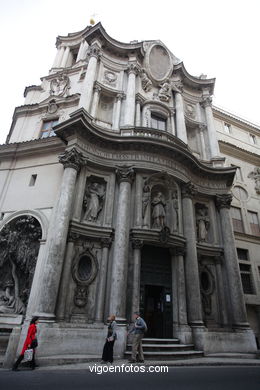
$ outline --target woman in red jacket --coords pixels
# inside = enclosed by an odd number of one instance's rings
[[[36,365],[35,360],[35,350],[37,346],[37,342],[36,335],[37,329],[36,325],[38,324],[39,317],[33,317],[30,323],[25,342],[24,343],[23,348],[19,357],[15,363],[14,364],[12,370],[17,372],[18,368],[19,364],[20,364],[24,357],[25,350],[32,348],[33,350],[33,357],[31,361],[30,362],[30,366],[32,370],[34,370]]]

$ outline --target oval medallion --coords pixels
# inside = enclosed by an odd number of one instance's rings
[[[172,69],[172,63],[171,58],[166,48],[161,45],[157,44],[153,45],[148,53],[148,65],[152,78],[158,81],[160,81],[164,80],[169,76]]]

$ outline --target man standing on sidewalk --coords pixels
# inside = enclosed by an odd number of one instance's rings
[[[144,336],[144,334],[147,330],[147,326],[145,322],[140,316],[139,312],[135,312],[133,318],[135,322],[134,321],[134,325],[133,329],[128,333],[133,335],[132,344],[132,355],[130,360],[128,361],[131,363],[135,363],[137,362],[136,357],[138,352],[138,362],[143,363],[144,361],[143,351],[142,346],[142,339]]]

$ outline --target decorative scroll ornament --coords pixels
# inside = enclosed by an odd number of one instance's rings
[[[224,194],[220,195],[216,195],[216,205],[218,209],[224,208],[228,208],[229,209],[231,207],[232,197],[233,199],[232,194]]]
[[[182,197],[184,198],[186,197],[191,198],[197,195],[197,189],[190,181],[182,186]]]
[[[70,81],[69,77],[65,74],[62,74],[57,77],[51,80],[50,85],[50,91],[51,95],[60,97],[68,94],[68,92],[70,88]]]
[[[141,249],[143,246],[143,240],[137,239],[132,238],[131,240],[133,249]]]
[[[158,94],[159,99],[164,102],[168,102],[170,100],[171,96],[171,86],[169,82],[165,82],[162,84],[160,84],[160,88],[161,87]]]
[[[120,183],[126,181],[124,182],[128,182],[132,184],[133,181],[135,176],[135,172],[133,168],[128,166],[121,166],[116,169],[116,175],[119,182]]]
[[[146,92],[150,91],[152,87],[152,82],[147,75],[145,70],[143,67],[140,72],[140,76],[143,90]]]
[[[182,93],[183,91],[183,85],[182,81],[178,80],[180,81],[174,81],[171,83],[171,87],[174,92]]]
[[[137,63],[129,63],[127,69],[127,70],[129,74],[132,73],[136,75],[140,72],[140,69]]]
[[[77,150],[76,148],[73,148],[58,156],[59,160],[60,163],[64,165],[64,168],[68,168],[69,167],[74,169],[78,171],[79,172],[82,166],[86,165],[87,161],[88,160],[84,157],[83,157],[82,153]]]
[[[203,108],[210,107],[211,107],[212,103],[212,98],[209,96],[207,96],[201,103],[201,104]]]
[[[248,178],[254,179],[255,181],[255,189],[256,193],[260,195],[260,167],[255,167],[253,171],[249,173]]]

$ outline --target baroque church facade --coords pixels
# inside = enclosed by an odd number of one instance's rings
[[[6,143],[0,147],[0,327],[2,332],[9,335],[6,345],[5,359],[12,357],[21,346],[29,321],[33,315],[40,315],[39,358],[47,359],[53,356],[97,354],[101,351],[106,331],[105,321],[109,314],[115,314],[119,325],[119,335],[116,344],[116,356],[124,356],[127,340],[127,328],[135,311],[140,311],[148,325],[148,338],[178,338],[182,344],[193,344],[195,349],[207,353],[230,352],[255,353],[260,332],[260,257],[259,208],[260,190],[259,127],[211,105],[215,80],[190,75],[180,60],[160,41],[121,43],[108,35],[100,23],[82,31],[57,38],[57,54],[49,74],[41,79],[41,84],[24,88],[25,104],[15,109],[11,128]]]

